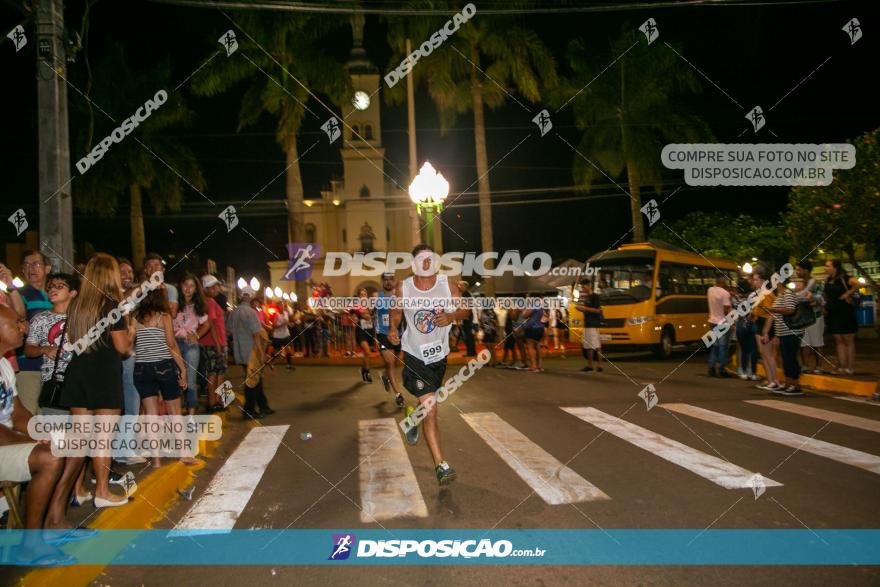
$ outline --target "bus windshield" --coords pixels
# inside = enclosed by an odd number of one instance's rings
[[[654,270],[653,258],[643,258],[623,258],[602,262],[596,282],[596,289],[602,305],[619,305],[639,302],[649,299],[651,295]]]

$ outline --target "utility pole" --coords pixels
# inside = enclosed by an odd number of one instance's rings
[[[70,190],[70,164],[67,98],[67,88],[62,76],[66,77],[66,51],[64,45],[63,0],[38,0],[36,24],[37,58],[39,234],[41,250],[51,259],[53,269],[57,271],[68,271],[73,267],[74,257],[73,243],[72,202]]]
[[[410,176],[409,180],[411,181],[419,174],[416,144],[416,126],[414,96],[414,85],[412,73],[406,76],[407,93],[408,136],[409,156],[409,170]],[[412,247],[423,242],[421,234],[419,217],[414,204],[409,209],[410,220],[412,236]],[[405,39],[405,51],[406,55],[410,55],[412,51],[410,39]]]

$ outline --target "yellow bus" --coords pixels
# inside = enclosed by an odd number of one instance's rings
[[[599,331],[602,346],[624,350],[628,347],[641,349],[650,348],[661,358],[671,357],[673,345],[697,343],[708,330],[708,307],[706,292],[718,275],[724,275],[733,286],[741,274],[735,262],[714,258],[709,258],[657,241],[624,245],[613,251],[598,254],[588,259],[589,267],[595,269],[594,275],[585,279],[592,279],[601,303],[602,321]],[[572,285],[569,308],[570,341],[581,341],[584,314],[576,309],[578,282]]]

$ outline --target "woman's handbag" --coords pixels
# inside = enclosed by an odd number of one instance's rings
[[[788,328],[794,330],[801,330],[812,325],[816,322],[815,312],[810,302],[802,301],[797,304],[794,314],[783,315],[783,320]]]
[[[54,365],[51,377],[48,381],[42,383],[38,400],[38,406],[42,408],[64,409],[61,403],[61,398],[63,382],[56,379],[60,355],[64,352],[64,339],[66,331],[66,321],[61,334],[61,338],[57,348]]]

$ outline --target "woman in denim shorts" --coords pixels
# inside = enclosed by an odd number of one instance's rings
[[[186,368],[175,340],[172,321],[164,288],[157,288],[150,292],[138,307],[134,314],[136,323],[134,383],[141,398],[143,415],[159,416],[159,403],[160,395],[165,404],[165,412],[170,415],[181,415],[181,390],[187,389]],[[190,455],[179,459],[185,464],[195,464],[199,462]],[[160,455],[153,453],[153,467],[158,468],[161,464]]]

